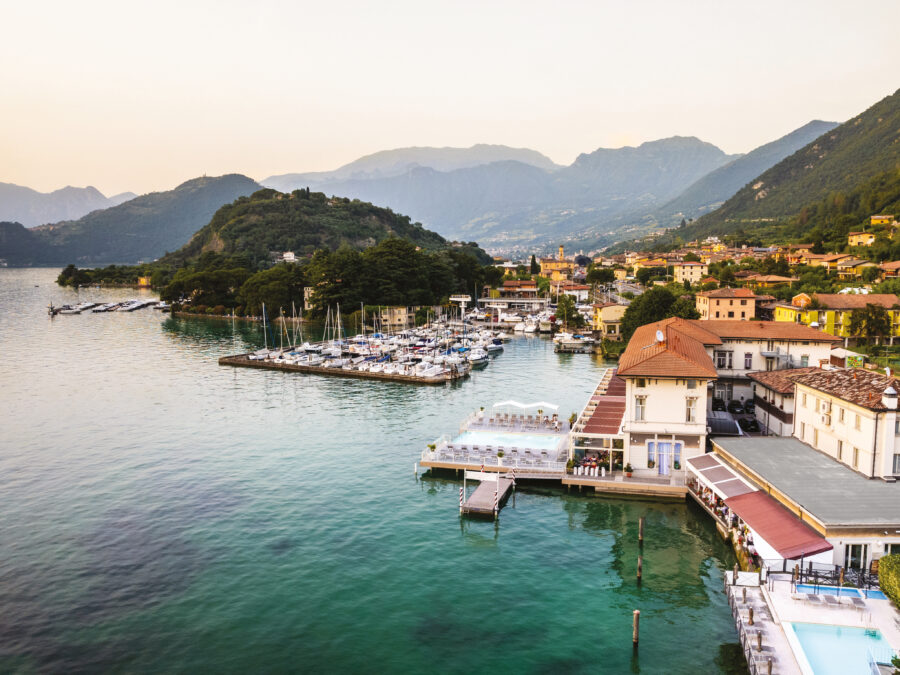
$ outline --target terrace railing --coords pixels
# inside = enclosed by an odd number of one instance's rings
[[[763,560],[769,575],[792,575],[796,565],[800,565],[798,583],[816,586],[838,586],[841,582],[841,565],[829,565],[807,561],[801,563],[796,560]],[[849,585],[864,590],[876,590],[880,588],[878,575],[859,569],[847,568],[843,570],[843,585]]]

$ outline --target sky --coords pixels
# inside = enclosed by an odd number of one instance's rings
[[[334,169],[361,156],[385,149],[410,146],[467,146],[486,142],[536,149],[562,165],[599,147],[619,147],[675,135],[696,136],[730,153],[747,152],[814,119],[845,121],[900,88],[900,1],[759,1],[754,3],[645,1],[581,2],[381,0],[344,2],[260,1],[55,2],[0,0],[0,180],[47,191],[68,185],[96,187],[106,194],[165,190],[195,176],[242,173],[258,180],[274,174]]]

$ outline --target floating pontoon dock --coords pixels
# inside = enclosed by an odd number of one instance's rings
[[[446,382],[458,380],[468,376],[469,372],[468,366],[453,368],[433,377],[426,377],[393,373],[374,372],[344,369],[340,367],[329,367],[282,363],[259,359],[250,359],[251,353],[238,355],[221,357],[218,361],[219,365],[276,370],[291,372],[358,378],[385,380],[417,384],[442,384]]]
[[[465,499],[465,487],[461,488],[460,495],[460,513],[464,514],[497,517],[515,484],[513,477],[506,477],[494,472],[484,472],[466,471],[466,479],[477,480],[481,483],[469,497]]]

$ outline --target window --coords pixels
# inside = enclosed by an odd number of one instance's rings
[[[720,369],[732,369],[732,352],[724,351],[715,351],[716,361],[716,367]]]
[[[838,418],[839,422],[843,424],[845,420],[845,409],[841,408],[838,408]]]
[[[893,464],[892,473],[896,475],[900,475],[900,454],[893,454]]]
[[[752,368],[752,353],[745,353],[744,358],[744,369],[748,369],[748,370]]]
[[[900,554],[900,543],[890,543],[885,545],[885,555],[891,555]]]
[[[645,421],[646,396],[635,396],[635,421]]]
[[[648,461],[654,461],[655,463],[656,457],[656,452],[655,448],[656,444],[653,442],[647,442],[648,456]]]
[[[687,397],[686,400],[686,422],[697,422],[697,414],[696,410],[697,406],[697,397]]]
[[[814,397],[814,409],[816,413],[820,413],[820,400],[818,397]]]
[[[637,378],[636,383],[637,388],[642,388],[646,387],[646,380],[643,378]]]
[[[720,315],[718,311],[717,310],[715,314],[716,318],[719,318]]]
[[[861,419],[859,414],[855,414],[855,421],[854,426],[856,430],[860,430],[861,428]]]
[[[853,468],[857,468],[858,466],[859,454],[859,450],[856,446],[853,449],[853,460],[852,464]]]
[[[696,389],[697,387],[697,380],[692,379],[688,379],[690,380],[687,380],[687,388],[690,389]],[[900,421],[898,421],[898,428],[900,428]]]
[[[728,318],[734,318],[734,313],[733,311],[729,311],[728,314]]]
[[[805,432],[806,426],[805,422],[801,422],[800,427],[800,439],[803,440],[805,439]]]
[[[818,429],[814,427],[813,430],[813,441],[812,445],[817,448],[818,446]]]
[[[807,406],[807,394],[805,393],[803,393],[802,398],[802,404],[801,402],[802,407],[806,408]]]
[[[801,366],[802,367],[808,367],[809,363],[809,356],[807,355],[802,355],[800,360]]]
[[[842,460],[843,448],[843,440],[838,440],[837,443],[837,450],[836,457],[838,461]]]

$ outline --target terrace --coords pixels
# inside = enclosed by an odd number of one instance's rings
[[[525,404],[514,401],[504,401],[494,405],[488,415],[483,409],[469,416],[462,424],[455,438],[445,435],[435,440],[422,454],[420,464],[424,467],[476,470],[482,468],[489,471],[514,471],[521,476],[558,479],[565,473],[569,423],[558,418],[558,406],[545,402]],[[544,414],[545,410],[553,413]]]

